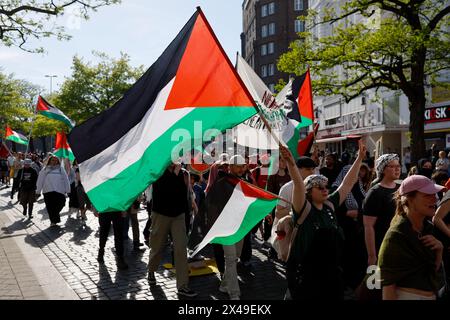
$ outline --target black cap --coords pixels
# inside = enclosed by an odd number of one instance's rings
[[[300,168],[313,168],[317,167],[317,165],[310,157],[302,156],[296,162],[297,167]]]

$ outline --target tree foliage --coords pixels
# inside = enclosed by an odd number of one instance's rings
[[[59,92],[53,101],[55,105],[74,121],[79,124],[96,115],[110,107],[123,96],[123,95],[142,75],[144,71],[142,66],[135,68],[130,65],[128,56],[122,53],[119,59],[113,59],[102,53],[94,53],[96,57],[100,59],[100,62],[96,64],[91,64],[76,56],[73,58],[72,71],[72,75],[64,81]]]
[[[29,122],[33,115],[33,110],[32,103],[34,98],[39,92],[40,88],[24,80],[15,79],[12,74],[8,75],[1,72],[0,73],[0,136],[3,137],[5,133],[5,129],[6,125],[11,126],[14,130],[18,130],[24,132],[29,132]]]
[[[312,31],[317,29],[310,28],[305,32],[299,34],[302,39],[291,44],[290,50],[279,59],[278,68],[283,72],[302,74],[309,65],[314,78],[313,87],[318,95],[328,95],[341,94],[348,102],[368,90],[383,88],[402,91],[409,99],[411,116],[410,121],[412,157],[414,161],[425,154],[424,131],[425,85],[436,85],[439,73],[450,68],[450,22],[448,18],[450,11],[449,1],[425,0],[349,0],[339,12],[329,9],[324,16],[310,10],[307,20],[309,26],[329,28],[332,32],[325,36],[319,36]]]
[[[44,48],[31,48],[26,45],[33,38],[37,39],[47,37],[55,37],[60,40],[71,38],[66,32],[66,27],[61,25],[57,25],[56,18],[64,15],[70,8],[70,13],[73,16],[68,18],[65,25],[69,24],[70,19],[88,19],[90,12],[95,11],[100,7],[118,3],[121,1],[119,0],[32,0],[2,0],[0,3],[0,41],[7,46],[16,46],[26,51],[35,52],[42,52]]]

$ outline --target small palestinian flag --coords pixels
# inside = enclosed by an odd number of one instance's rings
[[[307,155],[310,151],[314,142],[318,130],[319,124],[317,123],[314,128],[313,132],[310,132],[307,137],[306,137],[302,140],[298,142],[297,152],[299,156],[303,156]]]
[[[290,94],[286,98],[294,102],[293,106],[292,111],[287,114],[288,118],[298,121],[302,127],[306,127],[313,124],[314,120],[313,104],[312,89],[309,68],[304,74],[300,76],[293,79],[290,83]]]
[[[37,108],[37,112],[42,115],[55,120],[64,122],[71,129],[75,126],[75,122],[73,121],[68,117],[60,110],[49,103],[43,98],[40,96],[38,97]]]
[[[184,156],[181,151],[188,151],[201,145],[206,132],[215,129],[222,132],[253,116],[257,111],[254,102],[219,43],[200,8],[195,13],[168,47],[158,59],[115,105],[73,129],[67,137],[78,162],[82,181],[87,194],[98,212],[125,211],[144,190],[161,176],[172,161]]]
[[[216,183],[208,194],[206,200],[208,207],[208,216],[219,216],[211,228],[191,256],[195,256],[199,251],[209,243],[227,245],[231,245],[240,241],[259,222],[273,210],[277,204],[278,198],[274,195],[241,180],[227,177],[216,182]]]
[[[62,132],[57,132],[56,137],[56,139],[54,155],[60,158],[67,158],[72,162],[73,162],[75,158],[73,153],[67,141],[66,133]]]
[[[17,132],[12,130],[8,125],[6,128],[6,132],[5,139],[11,141],[21,144],[26,145],[28,145],[28,141],[27,137]]]

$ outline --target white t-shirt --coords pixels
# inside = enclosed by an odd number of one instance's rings
[[[293,186],[294,186],[293,181],[291,181],[282,186],[279,192],[279,197],[291,202],[292,204],[292,200]],[[290,211],[291,207],[291,204],[279,199],[277,205],[278,205],[284,208],[289,208]]]

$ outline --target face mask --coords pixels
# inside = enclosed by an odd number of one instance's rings
[[[433,169],[426,168],[422,168],[419,173],[424,176],[428,177],[430,180],[433,172]]]

